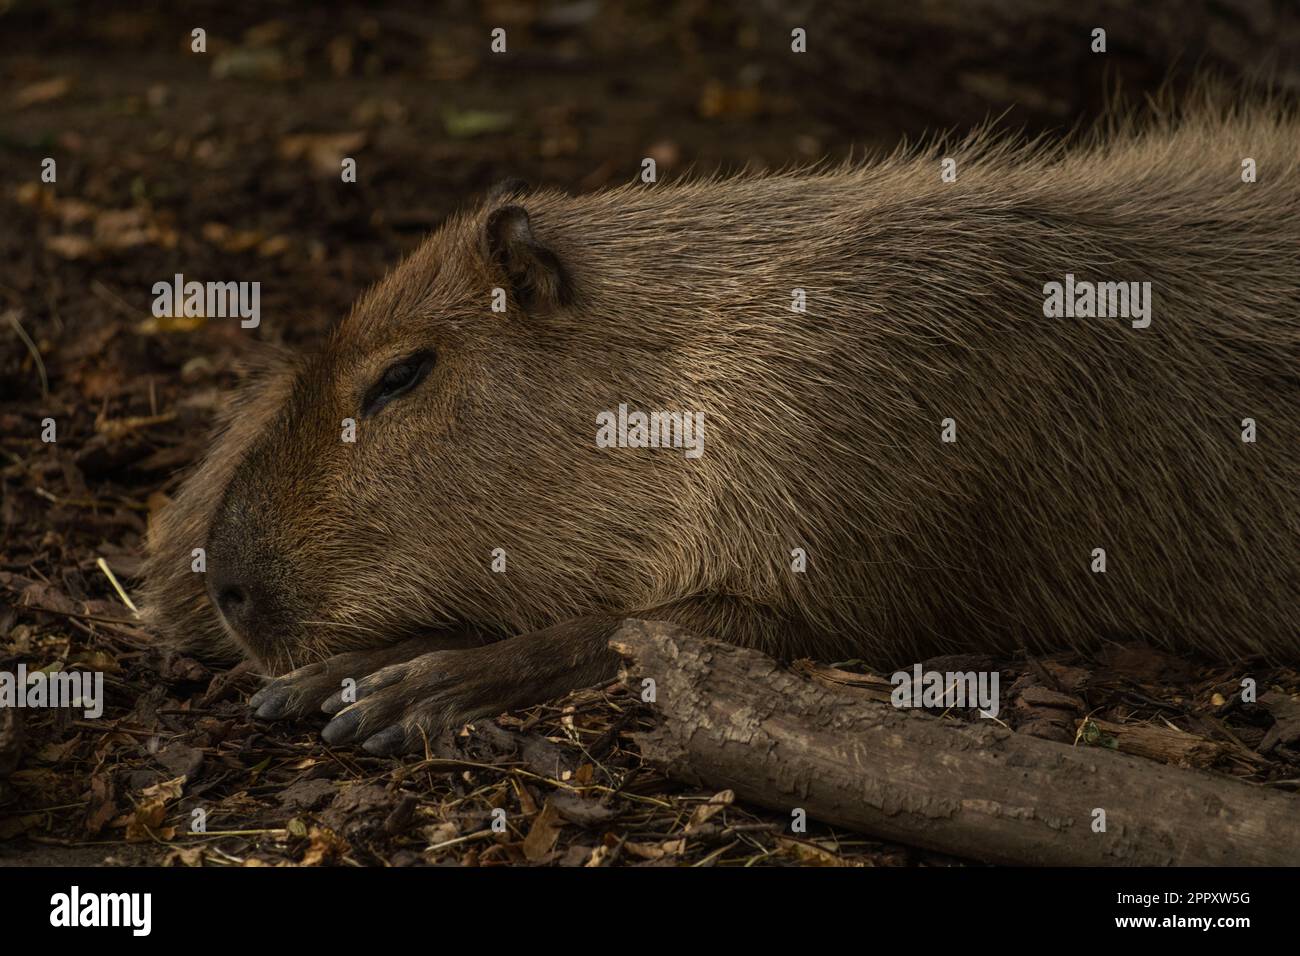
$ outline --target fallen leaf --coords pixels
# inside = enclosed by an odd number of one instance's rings
[[[141,792],[143,797],[151,799],[157,798],[172,801],[179,799],[183,792],[183,787],[187,777],[179,776],[145,788]]]
[[[687,840],[683,839],[677,839],[656,844],[637,843],[630,841],[623,843],[623,849],[631,855],[648,860],[660,860],[668,856],[678,856],[685,852]]]
[[[248,79],[276,81],[285,78],[288,74],[284,56],[280,51],[273,48],[253,48],[245,47],[228,50],[215,57],[212,65],[211,74],[216,79]]]
[[[265,240],[257,248],[257,254],[265,259],[282,255],[292,248],[292,242],[288,236],[278,235]]]
[[[574,793],[556,790],[549,799],[549,803],[566,821],[582,826],[594,826],[603,824],[619,815],[620,811]]]
[[[208,320],[202,316],[172,316],[150,317],[135,325],[134,330],[137,334],[150,336],[162,333],[192,332],[203,328]]]
[[[321,175],[338,176],[341,169],[341,161],[365,144],[368,135],[364,131],[327,134],[297,134],[284,137],[279,143],[278,152],[282,159],[293,161],[306,158],[314,171]]]
[[[761,95],[758,89],[753,87],[727,87],[715,80],[708,80],[703,86],[697,106],[700,115],[707,118],[714,118],[724,116],[752,116],[760,110],[762,104]]]
[[[74,613],[76,609],[73,601],[54,585],[41,582],[34,582],[23,590],[18,602],[19,606],[40,608],[62,613]],[[29,667],[29,672],[33,669]]]
[[[127,820],[125,837],[128,842],[143,842],[159,838],[170,840],[175,836],[176,828],[162,826],[167,814],[167,805],[180,798],[186,778],[182,776],[142,789],[144,799],[135,808]]]
[[[549,798],[540,812],[534,819],[531,827],[523,842],[523,853],[530,862],[542,862],[548,859],[557,841],[564,822]]]
[[[324,827],[315,826],[310,829],[308,836],[310,843],[299,865],[308,866],[317,866],[333,859],[347,851],[349,847],[347,843],[331,830]]]
[[[205,854],[203,847],[173,847],[164,858],[161,864],[163,866],[177,866],[198,867],[203,865]]]
[[[1275,723],[1268,731],[1258,747],[1259,752],[1263,753],[1272,749],[1279,743],[1291,745],[1300,740],[1300,702],[1286,694],[1276,691],[1269,691],[1260,697],[1258,703],[1273,716]]]
[[[662,847],[651,844],[646,844],[630,841],[626,841],[623,845],[623,850],[632,856],[648,860],[657,860],[665,857],[665,852]]]
[[[203,764],[204,758],[203,751],[178,742],[173,742],[159,751],[154,758],[159,764],[182,780],[196,777]]]
[[[13,95],[13,102],[15,109],[21,109],[31,105],[50,102],[63,96],[71,89],[72,81],[70,77],[64,76],[60,76],[30,84],[22,88]]]
[[[368,812],[378,809],[388,810],[395,802],[395,796],[382,786],[373,784],[350,784],[339,790],[332,804],[332,809],[349,813],[360,812]]]
[[[503,131],[511,127],[514,122],[514,114],[509,112],[478,110],[458,110],[454,108],[443,109],[442,118],[448,135],[454,139],[466,139]]]
[[[94,242],[83,236],[66,234],[50,236],[45,239],[45,247],[52,252],[68,260],[74,260],[89,257],[95,250]]]
[[[34,754],[36,759],[43,762],[57,765],[76,750],[81,742],[81,735],[79,734],[62,743],[47,743]]]
[[[86,836],[96,836],[117,814],[117,801],[113,791],[113,781],[106,771],[94,775],[90,779],[90,798],[86,810]]]
[[[459,828],[454,822],[443,822],[422,828],[421,832],[427,842],[427,848],[437,847],[456,839],[460,836]]]
[[[290,810],[315,810],[337,794],[337,788],[333,781],[325,779],[299,780],[278,793],[277,798],[282,806]]]
[[[143,209],[136,208],[117,210],[106,210],[96,217],[94,228],[94,238],[97,246],[114,251],[132,248],[152,242],[157,237]]]
[[[73,656],[69,661],[68,670],[99,671],[109,674],[116,674],[121,672],[121,666],[116,659],[104,650],[98,649],[94,650],[85,650]]]
[[[727,789],[716,794],[707,802],[699,805],[695,808],[689,820],[685,826],[683,832],[690,833],[722,810],[734,803],[735,796],[734,791]]]
[[[778,837],[777,842],[783,853],[796,859],[803,865],[832,866],[836,867],[845,865],[844,861],[837,855],[817,845],[784,837]]]

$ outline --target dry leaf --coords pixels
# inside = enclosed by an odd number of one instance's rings
[[[626,841],[623,845],[623,849],[632,856],[648,860],[657,860],[665,857],[665,851],[659,846],[651,844],[644,844],[631,841]]]
[[[162,861],[162,866],[177,866],[198,867],[203,865],[205,853],[203,847],[173,847]]]
[[[443,822],[421,828],[421,832],[430,847],[437,846],[460,837],[459,827],[453,822]]]
[[[365,132],[348,132],[331,134],[296,134],[281,138],[278,151],[281,158],[292,161],[305,158],[319,175],[336,176],[340,174],[342,160],[364,145],[368,136]]]
[[[36,759],[51,764],[57,764],[74,752],[82,743],[79,733],[62,743],[48,743],[38,750],[35,754]]]
[[[348,848],[348,844],[330,829],[324,827],[314,826],[310,829],[308,836],[310,844],[301,861],[302,866],[318,866],[345,852]]]
[[[69,91],[72,85],[71,77],[60,76],[27,85],[14,94],[13,102],[15,109],[21,109],[31,105],[50,102],[63,96]]]
[[[128,817],[113,821],[113,826],[126,825],[125,839],[129,842],[145,842],[162,835],[162,825],[166,817],[166,800],[158,797],[141,802]]]
[[[719,812],[734,803],[735,797],[734,791],[727,789],[716,794],[707,802],[699,805],[695,808],[683,832],[688,833],[697,828]]]
[[[454,108],[443,109],[442,118],[448,135],[454,139],[466,139],[503,131],[511,127],[514,122],[514,114],[509,112],[477,110],[458,110]]]
[[[157,237],[143,209],[136,208],[118,210],[105,210],[96,217],[94,225],[95,243],[100,247],[115,250],[127,249],[151,242]]]
[[[130,815],[114,820],[114,825],[125,825],[127,842],[141,842],[157,838],[172,839],[176,832],[175,827],[162,827],[167,814],[167,805],[181,797],[186,776],[179,776],[145,788],[141,792],[143,799]]]
[[[844,866],[844,862],[839,856],[821,847],[814,844],[791,839],[787,837],[778,837],[777,842],[784,853],[795,858],[802,864],[824,866]]]
[[[260,243],[257,249],[258,255],[264,258],[276,257],[285,253],[292,247],[292,242],[288,236],[276,235]]]
[[[523,843],[523,853],[530,862],[542,862],[548,858],[558,839],[559,833],[563,826],[563,821],[558,812],[548,799],[534,821]]]
[[[45,239],[45,247],[65,259],[74,260],[90,256],[95,250],[94,242],[84,236],[65,234],[50,236]]]
[[[623,844],[623,849],[633,856],[648,860],[660,860],[667,856],[680,856],[685,852],[687,842],[684,838],[655,844],[635,843],[629,840]]]
[[[224,78],[276,81],[286,78],[290,73],[283,54],[278,50],[271,48],[242,47],[224,51],[214,58],[211,71],[212,76],[218,80]]]
[[[86,822],[85,826],[87,834],[91,836],[97,835],[117,814],[117,809],[111,779],[105,772],[92,775]]]

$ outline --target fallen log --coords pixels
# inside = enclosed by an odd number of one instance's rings
[[[734,791],[741,798],[786,814],[802,808],[809,817],[885,839],[983,862],[1028,865],[1300,865],[1300,799],[1199,771],[1174,768],[1104,749],[1072,747],[1012,732],[988,719],[972,724],[899,708],[807,680],[757,651],[702,638],[667,623],[629,620],[612,636],[611,647],[626,659],[626,675],[635,693],[654,680],[655,729],[634,736],[646,760],[687,783]]]

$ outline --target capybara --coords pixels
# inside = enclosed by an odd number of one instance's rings
[[[1288,108],[1202,109],[1047,146],[985,134],[834,168],[631,185],[579,197],[509,185],[451,219],[360,301],[313,356],[276,356],[231,407],[212,450],[151,527],[147,598],[152,623],[172,639],[243,652],[275,679],[252,700],[262,717],[334,712],[325,739],[392,753],[460,721],[536,702],[615,674],[609,631],[626,616],[658,618],[783,657],[860,658],[886,667],[945,652],[1066,649],[1127,638],[1229,658],[1300,658],[1296,618],[1300,456],[1300,123]],[[664,412],[696,427],[690,441],[646,442],[635,413]],[[355,704],[339,693],[346,677],[358,681]],[[206,572],[192,571],[193,549],[206,549]]]

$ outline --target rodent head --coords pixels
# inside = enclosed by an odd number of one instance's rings
[[[532,223],[548,226],[544,202],[535,217],[513,202],[454,218],[359,302],[314,357],[278,365],[234,410],[226,434],[151,530],[148,575],[152,622],[175,637],[215,635],[216,625],[273,673],[329,655],[438,629],[470,627],[494,636],[530,630],[578,614],[651,607],[687,577],[665,523],[688,527],[688,463],[679,455],[597,448],[596,414],[624,402],[661,398],[646,380],[645,353],[636,340],[619,343],[615,318],[593,309],[574,280],[561,229],[541,242]],[[206,547],[207,574],[190,573],[190,553]]]

